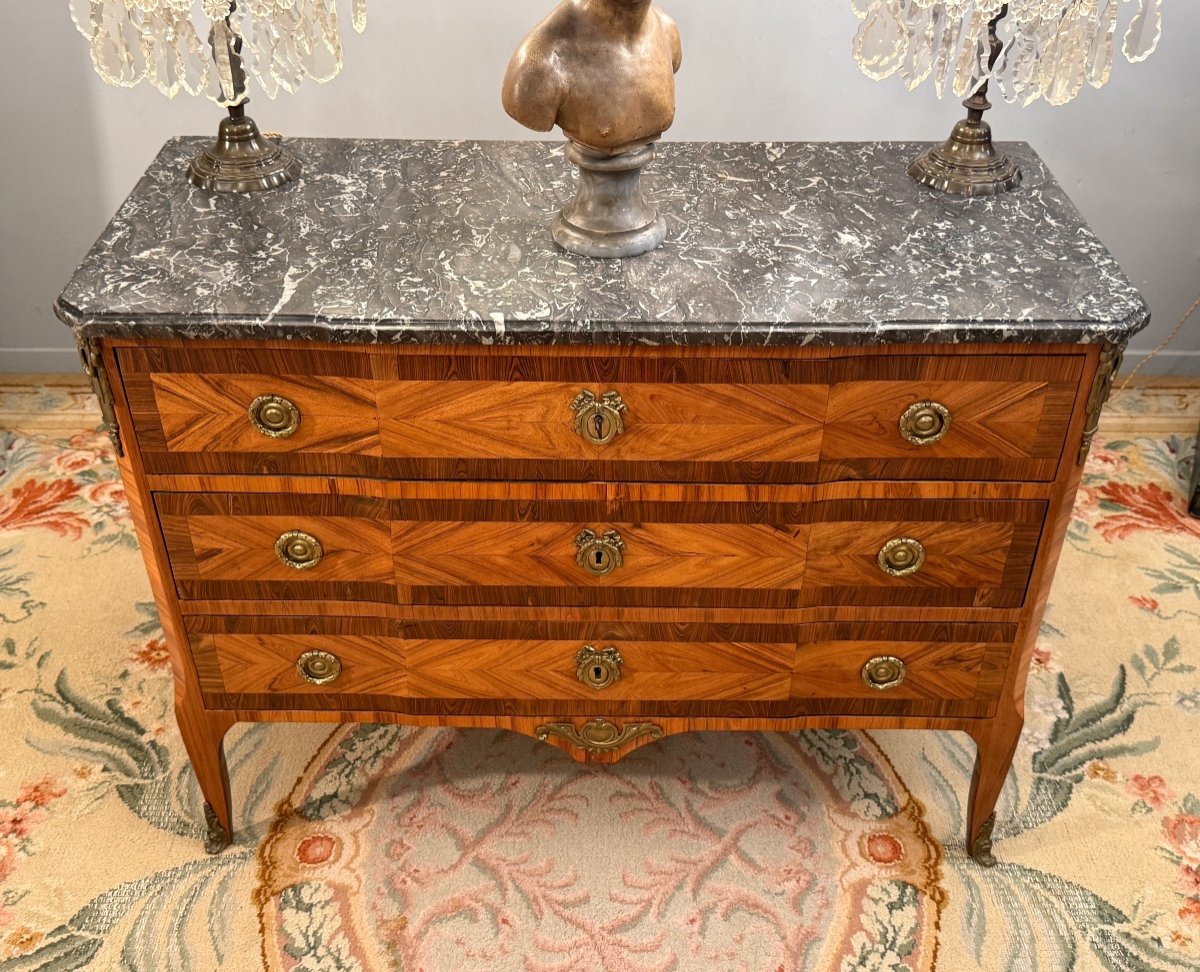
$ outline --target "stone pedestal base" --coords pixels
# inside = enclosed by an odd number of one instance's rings
[[[553,228],[554,240],[566,250],[590,257],[615,258],[636,256],[657,248],[665,239],[667,230],[665,220],[644,198],[641,185],[642,168],[655,158],[654,145],[648,145],[614,156],[598,153],[572,142],[567,142],[566,156],[579,167],[580,175],[578,192],[574,200],[564,208]]]

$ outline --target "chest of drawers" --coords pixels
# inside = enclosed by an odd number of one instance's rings
[[[221,739],[238,720],[392,721],[421,726],[502,727],[536,736],[583,760],[613,760],[665,736],[698,729],[786,731],[826,727],[940,728],[967,731],[980,747],[967,822],[972,854],[990,861],[990,820],[1021,729],[1025,675],[1086,451],[1124,343],[1147,319],[1144,305],[1032,153],[1020,148],[1027,187],[983,204],[932,196],[902,175],[909,146],[677,146],[664,150],[670,184],[699,188],[665,206],[685,220],[663,251],[623,264],[568,257],[543,240],[539,226],[569,190],[535,145],[299,141],[307,179],[274,195],[214,199],[176,180],[191,143],[171,141],[58,301],[58,314],[73,327],[112,429],[175,670],[178,722],[208,805],[213,846],[226,842],[233,822]]]

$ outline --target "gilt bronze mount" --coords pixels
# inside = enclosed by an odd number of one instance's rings
[[[991,127],[982,117],[992,106],[987,97],[989,84],[985,81],[976,92],[963,103],[968,110],[968,117],[956,124],[950,137],[946,142],[925,152],[910,165],[909,174],[920,183],[950,194],[972,197],[1002,194],[1019,186],[1022,176],[1019,166],[1011,157],[998,151],[993,144]],[[989,24],[989,41],[991,49],[988,66],[991,71],[1004,47],[997,34],[997,25],[1009,13],[1006,3]]]
[[[628,744],[642,738],[661,739],[664,733],[661,727],[653,723],[630,723],[621,727],[604,718],[593,718],[580,727],[571,722],[543,724],[537,727],[536,735],[539,740],[545,741],[552,737],[560,738],[570,745],[590,753],[599,754],[614,752]]]

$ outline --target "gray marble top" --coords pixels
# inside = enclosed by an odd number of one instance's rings
[[[992,199],[963,200],[924,189],[906,176],[906,164],[923,146],[900,143],[663,143],[646,176],[647,192],[667,215],[671,235],[660,251],[626,261],[600,261],[566,254],[550,240],[551,219],[573,192],[574,176],[560,146],[552,143],[298,139],[290,143],[305,165],[301,181],[284,189],[251,195],[214,195],[188,186],[182,170],[205,140],[181,137],[168,142],[67,286],[55,309],[80,337],[302,338],[365,343],[397,342],[721,344],[855,344],[976,341],[1124,343],[1149,320],[1145,303],[1028,144],[1011,145],[1027,176],[1019,191]]]

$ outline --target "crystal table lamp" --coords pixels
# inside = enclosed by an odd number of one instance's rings
[[[281,89],[293,93],[305,77],[325,82],[339,74],[343,62],[336,0],[243,0],[240,10],[238,0],[200,0],[203,27],[198,30],[193,17],[193,0],[68,0],[75,26],[89,40],[94,68],[106,84],[130,88],[145,80],[171,99],[182,91],[192,95],[205,94],[228,111],[215,143],[189,164],[189,180],[208,190],[246,192],[277,187],[295,179],[301,168],[293,156],[272,139],[263,136],[245,112],[249,75],[263,92],[273,99]],[[366,25],[366,0],[351,0],[354,27],[361,32]]]
[[[1104,87],[1111,75],[1118,32],[1125,11],[1131,10],[1121,47],[1129,62],[1141,62],[1154,52],[1162,32],[1161,0],[951,0],[850,0],[862,22],[854,40],[854,56],[862,71],[877,81],[898,73],[911,91],[930,78],[940,99],[949,86],[958,97],[967,97],[968,118],[958,123],[948,141],[927,151],[910,165],[909,173],[921,183],[951,193],[969,196],[997,194],[1015,188],[1022,178],[1017,164],[995,149],[984,113],[992,107],[986,95],[994,81],[1006,101],[1027,105],[1040,98],[1056,106],[1072,101],[1087,83],[1096,88]]]

